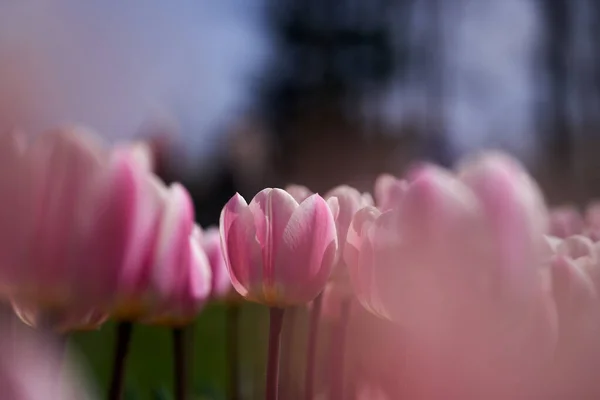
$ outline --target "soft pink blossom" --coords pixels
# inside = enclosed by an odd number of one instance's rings
[[[581,234],[584,230],[584,219],[580,212],[575,207],[566,205],[566,206],[555,207],[550,210],[550,224],[549,233],[554,236],[561,238],[565,238],[577,234]]]
[[[188,245],[176,263],[170,265],[167,271],[174,279],[169,287],[165,288],[157,297],[157,301],[151,301],[151,307],[141,321],[152,324],[175,326],[182,326],[190,323],[195,319],[209,299],[211,292],[211,269],[209,261],[200,244],[195,238],[190,237]]]
[[[184,187],[176,183],[168,187],[153,174],[126,145],[109,150],[93,135],[79,129],[64,129],[40,135],[31,141],[12,135],[0,135],[0,190],[4,204],[0,212],[0,292],[12,302],[15,309],[26,322],[37,326],[39,319],[56,326],[89,327],[104,320],[108,312],[119,318],[141,318],[147,313],[154,315],[156,307],[162,307],[178,288],[185,288],[190,282],[182,282],[183,277],[192,280],[200,278],[185,269],[190,262],[194,247],[190,240],[194,223],[192,200]]]
[[[76,313],[84,313],[108,299],[115,292],[116,271],[112,266],[121,264],[128,245],[130,216],[135,208],[132,187],[135,168],[118,156],[113,156],[92,134],[76,129],[65,129],[40,135],[30,142],[12,135],[0,135],[0,191],[3,203],[0,215],[0,277],[3,293],[14,301],[54,310],[77,308]]]
[[[503,387],[509,390],[524,376],[537,372],[537,367],[550,357],[557,336],[556,317],[543,268],[548,218],[542,195],[535,183],[515,161],[503,155],[490,153],[464,161],[456,174],[433,166],[423,166],[409,176],[408,188],[400,200],[388,211],[382,212],[374,208],[358,212],[348,235],[347,245],[353,245],[345,253],[354,286],[360,301],[376,314],[391,319],[404,328],[414,351],[427,350],[430,356],[423,355],[422,360],[429,359],[423,369],[438,368],[438,374],[457,372],[456,381],[469,378],[480,383],[480,390]],[[443,357],[458,358],[454,366],[442,363]],[[529,346],[529,355],[525,360],[519,346]]]
[[[404,180],[401,180],[389,174],[381,174],[376,180],[374,189],[375,201],[378,208],[382,211],[386,211],[393,208],[402,198],[408,187],[408,183]]]
[[[558,316],[560,335],[555,357],[549,366],[544,387],[546,391],[542,394],[556,398],[597,398],[600,394],[600,387],[595,372],[600,366],[600,345],[597,339],[600,334],[600,299],[599,295],[600,283],[600,248],[587,237],[579,235],[567,238],[558,246],[556,254],[551,264],[553,290]]]
[[[291,184],[291,185],[286,186],[285,191],[286,191],[299,203],[300,203],[312,195],[313,193],[310,189],[305,186],[295,184]]]
[[[131,217],[131,233],[129,240],[128,251],[122,265],[117,265],[116,299],[111,308],[115,317],[125,319],[155,320],[157,315],[171,315],[180,319],[188,319],[193,310],[199,310],[205,301],[210,289],[211,273],[207,258],[199,243],[193,239],[194,215],[192,200],[184,187],[177,183],[168,186],[151,174],[138,173],[135,180],[136,208]]]
[[[242,196],[236,194],[226,205],[221,213],[220,224],[221,241],[227,265],[234,288],[246,299],[272,306],[282,307],[305,304],[315,298],[324,288],[337,258],[337,238],[334,217],[326,201],[316,193],[299,203],[285,190],[267,188],[258,193],[248,205]]]
[[[198,226],[195,227],[194,234],[196,239],[203,249],[208,259],[212,273],[211,292],[212,299],[223,299],[227,298],[232,290],[232,286],[231,281],[221,246],[219,229],[216,227],[210,227],[205,230]]]

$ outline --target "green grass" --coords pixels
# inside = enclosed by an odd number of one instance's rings
[[[173,368],[171,332],[168,328],[137,325],[134,328],[127,368],[125,400],[148,400],[172,399],[173,385]],[[194,365],[193,383],[197,399],[225,400],[228,377],[226,362],[226,310],[223,304],[212,304],[200,315],[195,324]],[[245,398],[257,398],[262,390],[260,373],[264,370],[264,358],[266,343],[266,330],[267,314],[265,308],[247,303],[242,310],[240,342],[242,390]],[[105,398],[112,366],[113,350],[115,339],[115,323],[109,322],[98,331],[77,333],[71,337],[70,344],[87,366],[91,380],[96,387],[101,398]]]

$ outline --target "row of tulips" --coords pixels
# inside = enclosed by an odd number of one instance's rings
[[[190,195],[180,184],[166,185],[153,173],[153,153],[143,144],[105,147],[95,136],[77,129],[64,129],[31,139],[18,135],[0,135],[0,191],[3,203],[0,213],[0,293],[24,322],[45,331],[63,332],[97,328],[110,317],[120,322],[110,399],[120,399],[128,344],[133,322],[172,326],[176,348],[177,399],[189,399],[186,364],[185,331],[210,299],[246,300],[263,304],[271,309],[265,397],[270,400],[278,399],[282,324],[284,313],[296,314],[300,308],[309,308],[308,351],[304,365],[304,398],[357,399],[411,398],[416,399],[596,398],[600,392],[590,368],[600,364],[600,349],[593,336],[600,330],[598,288],[600,273],[597,206],[591,205],[585,217],[570,207],[548,211],[537,184],[515,160],[497,152],[467,158],[451,171],[427,164],[415,166],[402,180],[387,174],[376,179],[373,195],[340,185],[322,196],[298,185],[262,190],[248,203],[237,193],[223,208],[218,229],[197,227]],[[316,382],[318,329],[333,298],[338,308],[330,353],[331,371],[326,390]]]

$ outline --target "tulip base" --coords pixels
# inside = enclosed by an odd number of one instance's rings
[[[279,365],[281,341],[281,335],[285,309],[274,307],[270,307],[269,335],[266,385],[265,396],[265,400],[278,400],[279,378]]]
[[[310,311],[309,328],[307,348],[307,355],[305,377],[305,400],[312,400],[314,396],[314,371],[319,333],[319,326],[322,307],[323,293],[321,293],[313,300],[312,307]]]
[[[117,328],[117,334],[111,383],[108,395],[108,400],[121,400],[125,378],[126,360],[128,356],[133,326],[131,322],[119,322]]]

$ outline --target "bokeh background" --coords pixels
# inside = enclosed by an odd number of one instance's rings
[[[426,159],[449,166],[463,154],[489,147],[506,150],[521,159],[542,184],[550,204],[581,203],[600,194],[600,113],[600,54],[596,38],[600,35],[600,3],[590,0],[131,0],[11,0],[0,1],[0,131],[19,129],[33,135],[64,124],[86,125],[112,142],[140,137],[153,141],[160,155],[160,173],[166,181],[182,181],[194,195],[198,220],[204,227],[216,223],[223,204],[237,191],[248,198],[263,187],[299,183],[321,192],[342,182],[370,191],[375,175],[385,172],[400,174],[413,161]],[[126,399],[169,399],[172,385],[170,333],[161,329],[140,327],[135,330]],[[225,314],[223,305],[212,305],[199,317],[196,328],[196,389],[207,398],[225,399]],[[246,398],[260,397],[265,314],[259,306],[247,306],[243,312],[242,374]],[[73,349],[80,352],[100,390],[107,385],[115,327],[109,324],[99,331],[73,337]]]

